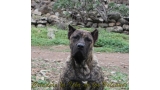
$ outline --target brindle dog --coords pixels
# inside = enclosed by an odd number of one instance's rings
[[[98,62],[95,56],[93,56],[92,52],[94,43],[95,43],[98,37],[98,31],[97,29],[92,32],[90,32],[83,30],[77,30],[71,26],[69,25],[68,39],[70,40],[70,44],[71,54],[68,58],[66,62],[66,66],[63,69],[62,73],[61,73],[59,82],[57,87],[56,90],[103,90],[104,88],[103,82],[104,80],[103,72],[102,71],[98,64]]]

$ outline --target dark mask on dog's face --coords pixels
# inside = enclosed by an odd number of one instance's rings
[[[94,30],[93,32],[89,32],[84,30],[77,30],[71,26],[69,25],[68,39],[70,39],[70,46],[71,52],[71,56],[75,61],[76,59],[76,63],[78,64],[82,64],[81,63],[88,58],[89,54],[93,53],[92,52],[92,48],[94,44],[98,37],[98,30]]]

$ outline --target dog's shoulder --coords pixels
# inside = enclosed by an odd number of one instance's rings
[[[62,76],[65,77],[63,76],[68,77],[73,77],[74,76],[74,72],[73,74],[74,70],[73,67],[70,56],[68,56],[63,66],[63,68],[61,68],[61,73],[60,71],[61,76]],[[70,75],[69,76],[69,74],[70,74]]]

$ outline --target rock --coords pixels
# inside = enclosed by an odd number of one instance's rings
[[[120,26],[114,26],[113,31],[111,32],[115,32],[122,33],[123,32],[123,28]]]
[[[32,17],[31,20],[31,24],[36,24],[37,23],[36,20],[35,21]]]
[[[45,16],[48,18],[50,15],[50,13],[47,13]]]
[[[37,21],[38,24],[46,24],[48,22],[46,21]]]
[[[98,18],[100,22],[103,22],[104,20],[102,18]]]
[[[121,23],[120,22],[116,22],[116,26],[121,26]]]
[[[97,23],[93,23],[92,27],[95,28],[97,28]]]
[[[41,0],[40,6],[42,7],[44,5],[48,6],[50,2],[50,0]]]
[[[107,15],[109,19],[113,19],[117,21],[117,20],[121,18],[121,14],[117,12],[112,12]]]
[[[120,26],[115,26],[113,27],[107,27],[106,30],[110,32],[114,32],[121,33],[123,32],[123,28]]]
[[[93,23],[102,23],[104,22],[100,19],[98,18],[93,17],[95,18],[91,18]]]
[[[35,15],[33,13],[32,18],[32,19],[36,20],[40,20],[42,17],[43,16]]]
[[[125,20],[129,22],[129,17],[123,17]]]
[[[120,22],[122,24],[127,24],[128,26],[129,22],[128,21],[122,18],[121,18],[117,21]]]
[[[52,10],[51,9],[50,10],[46,4],[45,4],[41,6],[39,10],[42,14],[43,15],[48,13]]]
[[[35,21],[32,17],[31,19],[31,23],[36,23],[36,19]]]
[[[94,15],[98,14],[97,11],[91,11],[93,12],[89,12]]]
[[[50,2],[48,6],[48,8],[52,10],[53,6],[55,2]]]
[[[41,17],[41,11],[40,13],[38,9],[35,9],[32,13],[36,15],[40,15]]]
[[[112,32],[110,31],[113,31],[114,27],[108,27],[107,26],[106,31]]]
[[[55,12],[55,14],[58,18],[60,14],[59,13],[59,12]]]
[[[125,31],[122,33],[129,35],[129,31]]]
[[[129,25],[124,24],[123,27],[124,30],[129,31]]]
[[[35,0],[35,2],[39,3],[41,1],[39,0]]]
[[[86,25],[82,22],[77,22],[77,25],[84,25],[82,26]]]
[[[107,28],[108,26],[108,24],[106,23],[99,23],[98,26],[103,28]]]
[[[92,21],[91,18],[87,18],[87,21]]]
[[[48,22],[54,24],[61,21],[59,19],[56,15],[50,15],[47,19]]]
[[[117,22],[113,19],[106,21],[109,23],[115,23]]]
[[[88,22],[86,26],[87,27],[91,27],[93,23],[92,22]]]
[[[73,26],[77,25],[77,22],[74,21],[71,23]]]
[[[47,21],[47,17],[41,17],[41,20],[46,21]]]
[[[46,26],[42,24],[38,24],[37,27],[44,27]]]
[[[31,16],[33,14],[34,10],[34,9],[31,8]]]
[[[109,25],[110,27],[115,26],[115,23],[109,23]]]
[[[38,8],[39,6],[35,1],[31,1],[31,8],[34,9]]]
[[[115,74],[117,72],[115,71],[111,71],[111,74]]]
[[[47,37],[50,39],[55,39],[55,36],[54,31],[57,31],[51,28],[47,28]]]
[[[106,3],[105,8],[108,8],[108,4],[107,5]]]

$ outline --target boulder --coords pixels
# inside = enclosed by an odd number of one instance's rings
[[[108,24],[106,23],[99,23],[98,26],[102,28],[107,28],[108,26]]]
[[[111,12],[107,15],[109,19],[113,19],[117,21],[117,20],[121,18],[121,14],[117,12]]]
[[[49,8],[47,8],[49,7],[45,4],[41,6],[39,10],[42,14],[43,15],[48,13],[52,10]]]
[[[48,22],[46,21],[40,21],[42,20],[36,22],[39,24],[46,24]]]
[[[93,20],[91,18],[87,18],[87,21],[91,22]]]
[[[92,27],[95,28],[97,28],[97,23],[93,23]]]
[[[117,22],[113,19],[106,21],[109,23],[115,23]]]
[[[93,23],[102,23],[104,22],[100,19],[98,18],[93,17],[95,18],[91,18]]]
[[[39,6],[35,1],[31,1],[31,8],[34,9],[38,8]]]
[[[47,17],[47,18],[52,14],[48,13],[44,15]]]
[[[86,26],[87,27],[91,27],[93,23],[92,22],[88,22]]]
[[[123,17],[125,20],[129,22],[129,17]]]
[[[32,19],[35,20],[39,20],[43,17],[41,16],[32,14]]]
[[[124,24],[123,27],[124,30],[129,31],[129,25]]]
[[[125,31],[122,33],[129,35],[129,31]]]
[[[43,21],[47,21],[47,17],[41,17],[42,22]]]
[[[37,23],[36,20],[35,21],[32,17],[31,20],[31,24],[36,24]]]
[[[116,22],[116,26],[121,26],[121,23],[120,22]]]
[[[110,32],[114,32],[121,33],[123,32],[123,28],[120,26],[115,26],[113,27],[107,27],[106,30]]]
[[[122,18],[121,18],[117,21],[120,22],[122,24],[127,24],[128,26],[129,22],[128,21]]]
[[[114,26],[114,28],[112,32],[116,32],[121,33],[123,32],[123,28],[120,26]]]
[[[55,39],[55,33],[54,35],[55,30],[51,28],[47,28],[47,37],[50,39]]]
[[[47,19],[47,20],[51,25],[51,23],[54,24],[61,21],[59,19],[56,15],[50,15]]]
[[[40,3],[41,0],[34,0],[35,2]]]
[[[109,23],[109,25],[110,27],[115,26],[115,23]]]
[[[104,22],[105,21],[101,18],[98,18],[100,22]]]
[[[44,27],[46,26],[42,24],[38,24],[37,27]]]
[[[40,13],[38,9],[35,9],[32,13],[33,14],[42,16],[41,15],[41,11]]]

